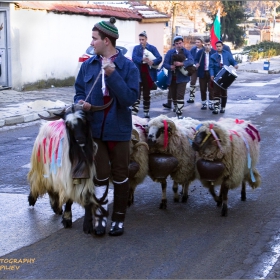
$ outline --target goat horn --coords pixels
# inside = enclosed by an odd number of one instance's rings
[[[59,113],[51,113],[50,111],[46,111],[49,113],[49,116],[46,117],[41,115],[42,114],[38,114],[38,116],[42,119],[49,121],[52,121],[61,119],[64,114],[65,110],[65,109]]]
[[[97,106],[91,105],[91,109],[90,109],[92,112],[99,111],[103,110],[109,107],[113,101],[113,100],[112,98],[109,102],[104,105],[101,106]]]
[[[147,149],[148,151],[149,149],[149,147],[147,143],[145,142],[139,142],[135,144],[133,148],[135,149],[136,148],[140,146],[141,145],[145,146]]]

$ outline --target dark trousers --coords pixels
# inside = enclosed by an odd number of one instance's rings
[[[104,180],[112,175],[113,181],[120,182],[124,181],[128,176],[128,168],[130,160],[130,142],[128,141],[117,142],[113,149],[109,149],[107,142],[102,141],[94,138],[94,141],[97,143],[98,147],[97,153],[95,157],[96,174],[96,178],[100,180]]]
[[[209,71],[205,71],[204,73],[204,77],[202,78],[199,77],[199,83],[201,95],[201,99],[202,101],[206,101],[207,99],[207,91],[208,89],[209,96],[209,100],[213,101],[214,99],[214,94],[213,83],[210,76]]]
[[[197,79],[197,71],[196,71],[191,75],[190,80],[190,86],[195,86]]]
[[[141,100],[141,92],[143,96],[143,104],[144,110],[142,111],[149,111],[150,107],[150,87],[148,81],[148,77],[146,76],[150,74],[146,72],[142,72],[140,73],[141,77],[141,81],[142,81],[139,85],[139,100]]]
[[[186,87],[187,82],[180,83],[176,83],[176,80],[172,80],[169,89],[169,91],[173,101],[174,106],[176,106],[178,102],[176,101],[180,100],[184,100],[184,98]]]
[[[227,90],[223,89],[220,87],[214,82],[213,81],[214,96],[214,100],[220,104],[222,105],[220,106],[224,108],[226,107],[227,99]]]

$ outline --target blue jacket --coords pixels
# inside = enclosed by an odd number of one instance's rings
[[[218,72],[222,69],[222,65],[220,63],[220,55],[216,52],[210,56],[209,66],[209,70],[210,76],[216,76]],[[234,59],[231,53],[227,51],[223,50],[222,53],[223,61],[223,65],[230,66],[230,65],[234,66],[238,64]]]
[[[132,60],[138,68],[139,72],[140,73],[143,57],[143,48],[141,44],[140,44],[136,46],[135,46],[133,50],[132,56]],[[147,43],[146,45],[146,49],[152,53],[157,58],[153,60],[154,64],[152,65],[157,66],[162,62],[162,57],[159,53],[156,47]],[[152,67],[148,67],[150,76],[151,78],[154,82],[157,81],[157,69]],[[140,81],[141,81],[141,77],[139,76]]]
[[[171,71],[172,55],[176,53],[176,49],[174,48],[173,48],[167,52],[162,66],[166,69],[168,70],[167,85],[170,85],[172,80],[172,72],[174,71]],[[186,67],[194,64],[194,60],[191,54],[187,49],[183,48],[182,48],[186,57],[186,59],[184,62],[184,67]],[[190,80],[190,78],[191,77],[183,75],[176,67],[176,83],[189,82]]]
[[[201,78],[204,78],[205,71],[204,73],[205,67],[205,53],[204,49],[200,50],[199,50],[196,55],[194,60],[195,64],[199,63],[200,65],[197,69],[197,76]],[[209,64],[210,62],[210,56],[216,52],[214,49],[211,49],[209,53]]]
[[[190,51],[190,52],[193,57],[194,59],[196,55],[198,51],[197,52],[197,47],[195,46],[191,48]]]
[[[131,109],[128,107],[132,106],[137,99],[139,94],[139,71],[132,61],[123,56],[121,50],[114,61],[116,67],[114,72],[109,76],[105,76],[105,81],[106,85],[109,90],[109,94],[113,101],[105,120],[103,130],[102,127],[104,116],[104,111],[90,112],[89,118],[91,123],[91,129],[93,137],[102,139],[104,141],[128,141],[131,139],[132,125]],[[100,55],[95,55],[83,63],[78,74],[75,84],[76,93],[74,97],[74,102],[76,103],[80,100],[85,100],[101,69]],[[101,74],[92,92],[86,101],[93,105],[99,106],[104,105],[102,89],[102,76]]]

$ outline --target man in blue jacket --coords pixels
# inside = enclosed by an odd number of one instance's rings
[[[168,70],[167,85],[169,86],[169,90],[171,94],[174,107],[174,111],[175,111],[178,118],[180,119],[182,118],[184,103],[184,97],[187,83],[190,81],[190,77],[183,74],[180,70],[181,66],[185,68],[194,64],[193,58],[190,52],[185,48],[183,44],[183,37],[178,35],[173,38],[174,47],[166,53],[165,58],[163,63],[163,67]],[[176,54],[183,54],[185,58],[183,62],[174,60],[172,56]]]
[[[197,71],[196,71],[191,75],[190,82],[190,96],[188,100],[187,99],[187,103],[194,103],[195,99],[196,84],[197,80]],[[195,46],[190,49],[190,52],[194,59],[196,56],[197,52],[203,49],[203,41],[201,38],[197,38],[195,41]]]
[[[199,82],[201,97],[202,105],[201,110],[206,110],[207,108],[207,90],[209,94],[208,107],[211,110],[215,109],[214,108],[214,97],[212,81],[210,75],[209,70],[209,66],[210,56],[216,52],[216,51],[212,49],[211,44],[209,39],[205,39],[204,44],[204,48],[198,51],[195,58],[195,63],[197,70],[197,77],[199,78]]]
[[[132,119],[130,106],[137,100],[139,83],[139,71],[132,61],[123,56],[121,50],[115,48],[117,39],[119,38],[118,30],[114,24],[116,19],[111,17],[109,21],[102,21],[95,24],[92,30],[92,40],[91,45],[94,47],[95,55],[83,63],[78,74],[75,84],[76,93],[74,97],[74,102],[83,104],[84,110],[89,111],[92,104],[99,106],[112,101],[111,106],[103,111],[93,112],[89,112],[89,118],[91,122],[91,128],[92,136],[97,144],[98,148],[95,160],[96,174],[94,180],[96,197],[105,203],[99,206],[95,213],[95,229],[83,229],[87,234],[92,232],[98,236],[102,236],[106,233],[108,200],[106,199],[109,183],[109,178],[112,179],[114,187],[114,199],[111,228],[108,235],[115,236],[123,234],[124,230],[123,222],[124,224],[129,192],[129,183],[128,178],[129,172],[130,148],[130,143],[132,128]]]
[[[224,64],[225,65],[228,66],[232,65],[236,69],[238,69],[238,64],[234,59],[231,53],[228,51],[223,50],[223,43],[222,41],[218,41],[215,43],[217,52],[211,55],[210,60],[209,70],[212,82],[214,78],[222,68]],[[224,113],[227,101],[227,90],[223,89],[214,82],[213,82],[214,94],[214,110],[211,112],[214,114],[218,114],[220,110],[220,113]],[[220,105],[221,105],[221,109],[220,109]]]
[[[136,115],[138,114],[141,97],[141,92],[143,92],[143,109],[145,118],[149,118],[150,102],[150,90],[157,88],[155,84],[157,80],[157,69],[159,65],[162,61],[162,57],[159,53],[156,47],[152,45],[147,42],[148,37],[145,31],[144,31],[139,34],[139,40],[140,44],[134,47],[132,55],[132,59],[138,68],[140,73],[139,93],[139,97],[133,106],[132,111],[133,114]],[[153,58],[150,57],[153,56]]]

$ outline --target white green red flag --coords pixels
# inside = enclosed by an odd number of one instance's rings
[[[219,9],[214,20],[213,24],[211,28],[210,37],[212,48],[216,50],[216,46],[215,44],[219,39],[220,41],[221,33],[220,16],[220,11]]]

